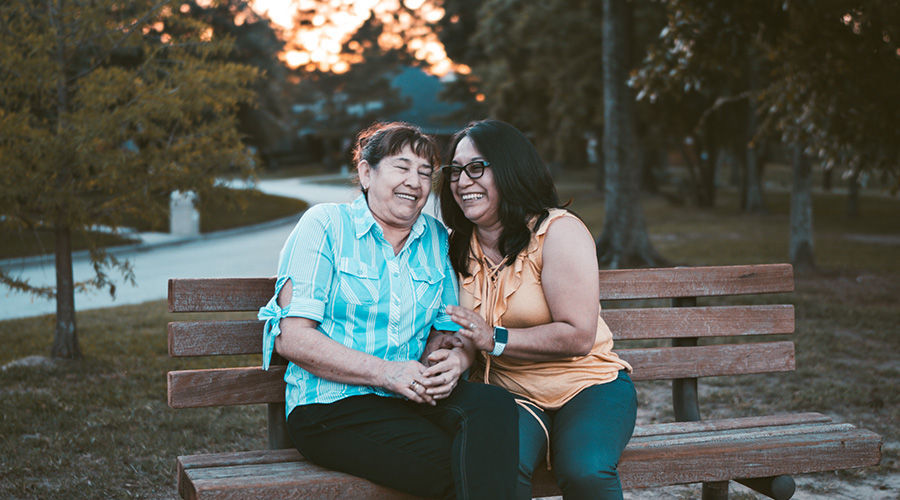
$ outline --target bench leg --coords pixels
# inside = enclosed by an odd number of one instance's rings
[[[737,479],[738,482],[760,493],[776,500],[787,500],[791,498],[795,492],[796,486],[793,477],[786,475],[781,476],[760,478],[744,479]]]
[[[294,445],[287,431],[285,416],[285,403],[268,403],[268,441],[269,449],[279,449],[294,448]]]
[[[719,482],[708,482],[702,484],[702,500],[727,500],[728,497],[729,485],[728,481],[723,481]]]

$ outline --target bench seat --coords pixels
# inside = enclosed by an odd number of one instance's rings
[[[818,413],[657,424],[638,426],[621,460],[620,471],[624,489],[629,489],[688,483],[722,481],[737,477],[751,478],[843,469],[863,464],[874,465],[880,461],[881,436],[846,424],[838,424]],[[294,449],[230,453],[207,454],[177,457],[179,490],[185,500],[220,500],[240,498],[301,499],[317,500],[354,498],[367,500],[415,498],[350,475],[325,469],[308,461]],[[551,473],[542,468],[535,479],[533,497],[561,495]]]

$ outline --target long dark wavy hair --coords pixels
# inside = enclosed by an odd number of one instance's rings
[[[514,126],[498,120],[483,120],[470,123],[467,127],[454,135],[448,147],[446,158],[452,159],[460,141],[467,136],[472,141],[480,154],[490,165],[497,190],[500,196],[499,217],[503,228],[499,241],[499,249],[508,262],[514,260],[527,246],[532,235],[527,224],[532,217],[539,216],[533,230],[537,229],[549,214],[550,208],[562,208],[549,170],[528,138]],[[451,231],[449,243],[449,257],[456,272],[463,276],[470,276],[467,265],[474,224],[466,218],[462,210],[453,198],[450,180],[445,176],[441,176],[438,185],[441,213],[444,222]]]

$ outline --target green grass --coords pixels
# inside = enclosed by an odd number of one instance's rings
[[[306,209],[307,204],[301,200],[266,194],[256,191],[242,191],[243,197],[238,203],[230,203],[218,198],[200,201],[200,229],[202,233],[212,232],[241,227],[295,215]],[[0,241],[5,242],[0,248],[0,259],[49,254],[54,252],[55,238],[50,230],[14,231],[0,227]],[[168,220],[158,220],[154,221],[134,218],[125,224],[141,232],[168,232]],[[138,241],[127,237],[101,233],[91,233],[91,237],[96,239],[101,246],[110,247],[137,243]],[[88,248],[88,236],[76,231],[73,235],[72,247],[74,251],[84,250]]]
[[[177,455],[203,452],[257,449],[266,446],[265,407],[170,410],[166,402],[166,372],[186,368],[260,364],[257,356],[234,358],[172,359],[167,356],[165,323],[194,317],[167,314],[163,300],[139,305],[78,312],[78,329],[84,362],[61,362],[48,367],[18,367],[0,371],[0,398],[4,406],[0,422],[0,499],[58,498],[81,500],[100,498],[175,499],[174,460]],[[848,221],[831,195],[816,195],[816,252],[821,271],[797,276],[795,293],[751,299],[761,302],[790,301],[797,308],[797,370],[793,373],[709,379],[701,383],[703,415],[707,417],[814,411],[879,432],[894,447],[886,449],[882,465],[865,474],[898,474],[900,466],[896,443],[900,442],[900,397],[896,388],[900,375],[900,324],[897,313],[900,279],[897,243],[863,243],[848,236],[900,237],[897,223],[900,201],[878,195],[863,197],[861,219]],[[657,250],[674,262],[688,265],[787,262],[787,195],[768,192],[769,214],[758,216],[739,213],[733,194],[722,192],[717,209],[701,210],[650,197],[644,201],[645,216]],[[23,357],[49,354],[54,324],[51,316],[0,322],[0,366]],[[573,206],[597,236],[602,228],[603,199],[586,188],[564,188],[562,195],[577,197]],[[860,472],[846,472],[841,477],[853,478]],[[670,421],[671,413],[658,416]]]

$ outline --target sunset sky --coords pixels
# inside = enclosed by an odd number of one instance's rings
[[[360,61],[364,48],[358,44],[350,47],[353,54],[341,54],[341,47],[364,23],[373,14],[381,18],[385,26],[385,32],[379,37],[378,44],[384,49],[403,48],[406,39],[406,46],[416,58],[427,63],[427,71],[442,76],[452,70],[465,73],[468,68],[455,65],[447,56],[436,34],[431,31],[426,23],[441,20],[446,12],[432,0],[334,0],[326,1],[304,0],[251,0],[254,11],[269,18],[284,30],[287,45],[282,58],[292,68],[307,66],[312,69],[342,73],[347,71],[352,63]],[[393,14],[402,10],[400,2],[414,14],[403,11],[396,20]],[[309,22],[304,28],[297,25],[300,19]]]

